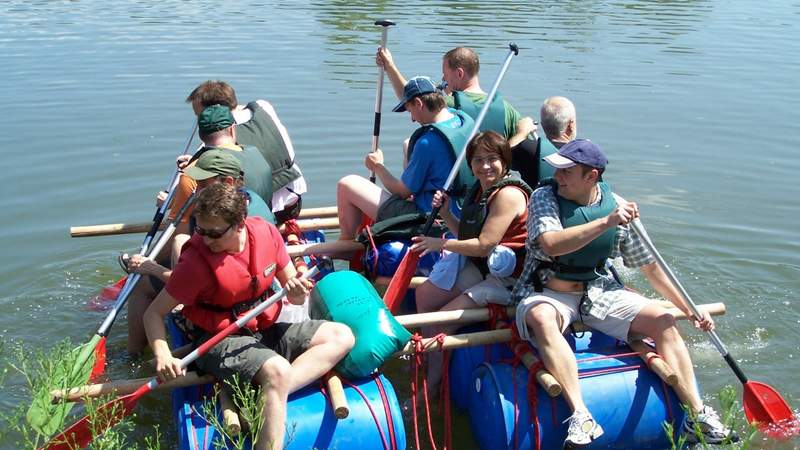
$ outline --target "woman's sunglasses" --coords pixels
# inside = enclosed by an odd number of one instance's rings
[[[209,230],[202,228],[199,226],[195,226],[195,233],[201,236],[207,237],[211,239],[218,239],[222,237],[231,227],[232,229],[233,224],[229,224],[225,229],[221,230]]]

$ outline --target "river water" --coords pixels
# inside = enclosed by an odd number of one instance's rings
[[[543,98],[565,94],[577,105],[579,134],[601,144],[610,156],[607,178],[621,195],[640,203],[644,221],[664,256],[698,302],[725,301],[729,314],[718,319],[718,333],[750,377],[774,385],[795,408],[800,402],[800,305],[800,248],[798,200],[800,97],[800,2],[754,2],[717,0],[481,2],[383,1],[355,4],[343,1],[239,2],[183,1],[9,1],[0,4],[0,103],[5,187],[0,202],[0,338],[38,348],[66,337],[82,343],[96,330],[105,313],[86,309],[86,299],[120,275],[114,257],[139,245],[140,236],[69,239],[68,228],[73,225],[147,221],[153,214],[153,193],[164,186],[194,120],[184,98],[201,80],[223,78],[236,87],[241,103],[258,97],[270,100],[289,129],[311,189],[303,203],[313,207],[335,203],[334,182],[347,173],[365,174],[362,157],[370,148],[375,88],[374,52],[381,37],[374,20],[388,17],[399,24],[389,31],[389,45],[403,74],[440,76],[442,52],[459,45],[473,46],[481,55],[483,89],[489,89],[512,40],[520,46],[500,89],[523,114],[536,116]],[[737,380],[703,335],[684,327],[702,387],[708,395]],[[381,141],[390,168],[400,170],[400,143],[414,128],[407,115],[388,112],[395,99],[387,83]],[[129,377],[131,368],[124,351],[124,316],[109,339],[112,378]],[[166,396],[143,403],[140,422],[169,422]],[[21,379],[11,374],[0,389],[0,404],[5,411],[22,400]],[[760,444],[771,448],[796,447],[799,443]],[[631,274],[635,286],[643,279]]]

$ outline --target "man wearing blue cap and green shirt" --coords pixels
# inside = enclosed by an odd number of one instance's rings
[[[385,167],[381,149],[367,155],[364,166],[379,178],[385,189],[379,187],[361,176],[349,175],[340,179],[337,185],[337,201],[339,221],[341,231],[340,240],[354,239],[364,214],[377,221],[408,213],[431,211],[431,203],[435,192],[443,188],[459,152],[464,148],[466,140],[474,125],[473,119],[460,111],[447,108],[444,98],[430,78],[420,76],[410,79],[405,85],[402,100],[392,111],[397,112],[408,111],[413,121],[421,125],[410,138],[408,163],[399,179]],[[454,185],[459,188],[472,182],[471,174],[465,163],[459,171],[459,177]],[[450,202],[455,215],[459,215],[458,202]]]
[[[694,430],[698,425],[707,443],[715,444],[736,439],[736,435],[723,425],[715,411],[703,403],[694,383],[694,371],[688,350],[676,326],[675,319],[663,306],[623,287],[605,268],[606,259],[621,256],[626,267],[638,267],[656,291],[693,319],[695,326],[707,330],[714,329],[714,322],[707,312],[696,318],[636,233],[630,230],[629,223],[639,217],[638,205],[615,195],[601,177],[608,161],[600,147],[586,139],[573,140],[543,160],[555,169],[554,182],[534,190],[529,209],[526,265],[511,294],[517,304],[516,318],[519,334],[537,347],[545,368],[560,382],[566,402],[572,411],[563,448],[580,448],[603,435],[602,424],[597,423],[584,403],[580,390],[576,359],[563,333],[572,323],[580,320],[590,327],[624,342],[632,336],[649,336],[655,341],[657,351],[676,372],[688,398],[681,398],[691,413],[683,423],[683,430],[690,442],[696,440]]]

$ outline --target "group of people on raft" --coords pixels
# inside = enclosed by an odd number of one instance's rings
[[[417,312],[474,308],[491,303],[517,306],[516,323],[519,335],[535,346],[546,369],[560,382],[566,402],[573,412],[563,446],[574,449],[588,444],[603,434],[602,424],[596,422],[581,398],[575,357],[563,334],[577,320],[621,341],[644,335],[652,338],[661,357],[673,367],[691,395],[684,400],[690,412],[682,428],[691,442],[699,429],[708,444],[737,439],[710,406],[704,404],[695,386],[692,361],[672,315],[658,304],[625,288],[605,264],[620,255],[626,267],[639,267],[656,291],[693,319],[696,326],[709,331],[715,324],[707,312],[696,318],[629,224],[640,216],[638,206],[614,193],[603,177],[609,159],[595,142],[577,138],[576,108],[569,99],[557,96],[544,100],[539,118],[545,136],[535,138],[536,124],[498,96],[490,100],[479,85],[479,56],[470,48],[458,47],[446,53],[442,60],[443,83],[439,86],[429,77],[403,78],[387,48],[377,49],[376,64],[386,72],[400,101],[392,111],[407,112],[420,126],[403,145],[404,167],[399,179],[386,168],[381,149],[367,155],[364,166],[378,177],[383,188],[358,175],[343,176],[336,188],[341,240],[354,240],[365,215],[377,222],[406,213],[426,213],[441,205],[440,216],[451,233],[446,237],[415,236],[411,252],[443,252],[429,279],[416,289]],[[266,297],[275,279],[288,290],[289,302],[303,304],[312,285],[299,277],[275,225],[296,216],[305,187],[288,134],[270,105],[262,100],[239,107],[233,89],[222,81],[207,81],[196,88],[187,99],[197,116],[199,136],[205,145],[191,158],[178,158],[184,174],[171,208],[174,212],[196,191],[193,210],[167,254],[156,260],[137,255],[123,260],[128,270],[146,274],[129,301],[129,351],[138,353],[148,342],[156,357],[156,371],[165,381],[183,374],[167,343],[163,318],[176,309],[180,326],[194,342],[202,342]],[[254,448],[283,448],[287,396],[330,370],[353,346],[354,338],[347,325],[310,319],[296,323],[278,322],[281,306],[278,302],[196,362],[200,368],[222,380],[240,379],[263,388],[265,425]],[[453,189],[441,192],[460,150],[466,145],[466,158]],[[466,143],[484,102],[491,101],[480,133]],[[435,385],[442,373],[434,357],[429,360],[428,378]],[[428,333],[454,330],[437,328]]]

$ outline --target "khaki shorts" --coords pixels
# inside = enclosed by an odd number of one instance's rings
[[[476,265],[472,261],[468,259],[463,267],[459,272],[453,289],[457,292],[462,292],[468,296],[478,305],[483,307],[490,303],[501,305],[509,305],[511,302],[511,290],[513,287],[516,279],[511,277],[505,277],[499,278],[489,274],[485,280],[482,274]]]
[[[214,375],[227,388],[227,384],[233,381],[234,374],[238,374],[239,380],[245,382],[251,381],[266,361],[274,356],[280,356],[291,362],[309,348],[310,342],[317,330],[326,321],[318,320],[309,320],[301,323],[275,323],[267,329],[253,335],[234,335],[226,337],[206,354],[198,358],[195,362],[196,366],[202,371]],[[213,336],[209,333],[205,338]]]
[[[553,307],[561,319],[561,329],[562,333],[573,323],[582,320],[584,324],[611,337],[627,342],[631,323],[636,318],[643,307],[650,303],[648,299],[632,291],[614,292],[620,298],[613,303],[605,319],[598,319],[593,316],[586,314],[581,315],[578,310],[583,293],[579,292],[568,293],[555,291],[545,288],[542,293],[538,293],[524,299],[518,304],[516,312],[516,323],[520,336],[535,345],[535,340],[525,320],[527,315],[531,309],[540,304],[547,304]]]

